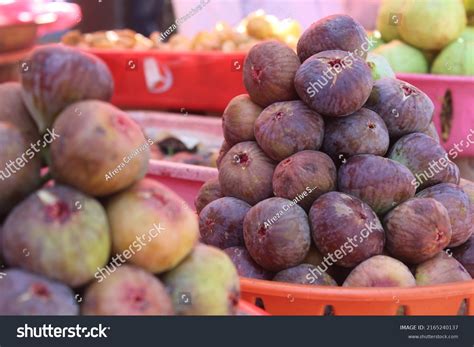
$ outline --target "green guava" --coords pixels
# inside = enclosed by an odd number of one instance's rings
[[[371,70],[373,79],[376,80],[386,77],[395,78],[395,74],[390,65],[387,59],[382,55],[371,52],[369,52],[366,59],[367,63]]]
[[[381,55],[387,60],[394,72],[417,73],[428,73],[428,63],[425,57],[421,51],[398,40],[393,40],[391,42],[381,46],[372,52]]]
[[[470,76],[474,75],[474,28],[470,28],[466,30],[461,37],[444,48],[434,61],[431,71],[433,74],[454,75],[463,75]]]
[[[381,34],[382,39],[387,42],[400,38],[397,27],[400,25],[402,19],[401,10],[405,0],[382,0],[380,5],[378,14],[376,22],[376,28]]]

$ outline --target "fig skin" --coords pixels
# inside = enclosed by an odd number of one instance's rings
[[[416,281],[418,286],[432,285],[459,282],[472,280],[471,276],[465,268],[454,258],[444,252],[440,252],[438,255],[418,265],[415,274]]]
[[[302,264],[283,270],[277,273],[273,279],[273,281],[290,283],[299,284],[314,285],[331,286],[337,286],[336,281],[328,274],[324,272],[316,274],[318,270],[314,265],[308,264]]]
[[[46,45],[35,48],[26,60],[30,62],[29,71],[22,74],[22,94],[24,102],[36,123],[41,133],[53,124],[55,119],[60,112],[69,105],[80,100],[93,99],[105,101],[109,101],[113,94],[114,84],[112,76],[106,64],[101,60],[93,55],[84,52],[80,50],[60,45]]]
[[[434,104],[424,92],[409,83],[399,80],[391,78],[383,78],[375,81],[371,94],[365,105],[365,107],[374,111],[383,119],[386,124],[390,137],[397,138],[415,132],[422,132],[430,126],[434,111]]]
[[[111,197],[106,204],[106,209],[110,224],[114,253],[122,254],[129,250],[132,254],[127,261],[153,273],[160,273],[172,269],[187,256],[198,241],[199,231],[197,216],[176,193],[157,181],[147,178],[138,182],[126,190]],[[130,250],[131,244],[136,251],[134,255]]]
[[[360,199],[369,205],[377,214],[382,215],[389,211],[390,209],[415,195],[416,191],[415,187],[412,183],[414,178],[410,171],[402,165],[390,159],[368,154],[354,156],[348,159],[347,162],[340,167],[338,173],[338,187],[341,192],[352,195]]]
[[[306,256],[309,250],[311,242],[310,229],[307,216],[304,210],[295,203],[286,199],[275,197],[262,201],[251,208],[244,219],[244,238],[246,247],[253,259],[266,270],[277,272],[300,264]]]
[[[365,59],[367,52],[370,47],[370,43],[366,32],[363,26],[348,15],[343,15],[337,14],[329,16],[323,18],[314,23],[304,31],[297,44],[297,52],[301,62],[303,62],[310,57],[320,52],[330,50],[338,50],[352,52]],[[367,43],[367,49],[363,48],[364,43]]]
[[[474,279],[474,235],[472,235],[470,239],[466,242],[460,246],[453,249],[452,252],[453,257],[459,261],[466,269]]]
[[[8,216],[3,227],[2,238],[3,255],[6,261],[10,266],[17,267],[60,281],[72,287],[77,287],[83,285],[92,279],[97,269],[105,265],[109,258],[111,246],[110,232],[106,213],[99,202],[70,187],[57,185],[52,187],[44,188],[32,194],[15,207]],[[30,254],[27,258],[24,254],[25,248]]]
[[[466,179],[460,179],[459,185],[467,195],[470,201],[470,208],[471,218],[473,222],[474,220],[474,182],[470,181]]]
[[[224,251],[227,254],[234,264],[240,277],[252,278],[256,279],[267,280],[273,279],[274,275],[273,273],[264,269],[255,262],[251,257],[249,253],[245,247],[239,246],[225,248]]]
[[[240,287],[238,274],[232,262],[225,252],[214,247],[201,244],[198,244],[187,258],[182,261],[178,266],[165,274],[163,280],[171,294],[176,313],[179,315],[234,315],[236,311],[240,295]],[[189,295],[189,304],[182,303],[182,295],[185,293]]]
[[[124,264],[113,272],[106,278],[92,284],[86,289],[81,310],[83,315],[109,316],[118,315],[123,316],[170,315],[174,314],[173,305],[165,287],[160,280],[144,270],[134,266]]]
[[[223,195],[221,191],[219,182],[217,178],[212,178],[207,181],[203,184],[199,190],[196,198],[194,203],[196,211],[199,215],[203,208],[213,201],[223,197]]]
[[[441,145],[440,145],[431,137],[422,133],[413,133],[402,137],[393,145],[389,152],[388,157],[404,165],[412,172],[415,177],[413,184],[417,189],[419,188],[423,189],[430,186],[440,183],[453,183],[457,184],[459,181],[459,170],[456,165],[448,159],[448,155]]]
[[[439,145],[440,141],[440,138],[438,132],[434,123],[432,121],[430,124],[425,130],[421,131],[421,133],[425,133],[424,134],[429,136],[435,140]]]
[[[452,235],[450,243],[447,245],[450,247],[456,247],[466,242],[471,236],[474,230],[472,227],[471,204],[468,196],[461,187],[451,183],[443,183],[424,189],[415,196],[422,198],[433,198],[442,204],[447,210],[450,217],[450,222],[452,230]]]
[[[384,156],[389,148],[390,140],[387,128],[384,122],[380,116],[367,108],[363,108],[346,117],[330,119],[326,124],[323,146],[323,151],[329,155],[337,162],[342,157],[347,158],[354,155],[361,154],[371,154]]]
[[[243,201],[232,197],[223,197],[210,203],[203,209],[199,215],[199,228],[201,236],[201,240],[203,243],[223,249],[235,246],[244,246],[243,231],[243,222],[246,214],[252,206]]]
[[[59,182],[70,185],[90,195],[97,196],[106,196],[124,189],[145,176],[147,171],[150,154],[150,140],[146,140],[140,128],[126,113],[111,105],[101,101],[91,100],[73,104],[64,110],[58,117],[54,124],[54,128],[61,137],[51,143],[51,168],[54,178]],[[78,109],[81,115],[76,114]]]
[[[252,47],[245,58],[243,70],[243,82],[251,100],[262,107],[266,107],[273,103],[280,101],[286,101],[298,99],[293,83],[296,72],[300,66],[300,62],[297,55],[291,48],[284,44],[274,40],[261,42]]]
[[[301,66],[296,73],[294,82],[296,90],[300,98],[312,109],[324,116],[333,117],[338,117],[350,115],[360,109],[365,103],[369,97],[374,82],[372,76],[371,69],[364,60],[347,52],[338,50],[332,50],[318,53],[307,59]],[[330,74],[331,79],[326,75]]]
[[[275,169],[273,176],[273,189],[275,196],[285,198],[290,200],[299,199],[298,204],[307,211],[308,211],[314,201],[320,196],[325,193],[336,189],[337,177],[337,171],[334,163],[329,156],[322,152],[305,150],[294,154],[278,164]]]
[[[33,151],[18,128],[13,124],[0,121],[0,161],[1,165],[0,170],[0,221],[17,204],[33,191],[39,187],[41,183],[40,171],[41,169],[41,154]],[[19,166],[17,159],[21,158],[23,166]],[[38,145],[34,148],[38,149]]]
[[[408,267],[398,260],[388,256],[382,255],[378,255],[368,259],[357,266],[349,275],[343,283],[343,287],[413,287],[417,285],[414,277]]]
[[[383,222],[386,233],[386,246],[388,251],[398,259],[407,263],[414,264],[419,264],[433,257],[444,249],[451,242],[452,231],[448,212],[444,206],[436,200],[431,198],[413,198],[396,207],[385,216]]]
[[[255,141],[254,128],[255,121],[262,111],[263,109],[252,101],[247,93],[234,97],[228,104],[222,116],[222,122],[223,134],[226,142],[231,145],[246,141]]]
[[[308,108],[303,102],[299,101],[295,101],[277,102],[265,108],[255,122],[255,126],[254,130],[257,143],[270,158],[276,161],[280,161],[302,150],[317,150],[321,147],[324,136],[324,120],[319,114]]]
[[[353,267],[373,256],[382,254],[385,242],[385,232],[379,219],[373,210],[366,204],[360,200],[354,197],[343,193],[335,192],[329,192],[319,197],[312,206],[309,213],[309,218],[312,236],[313,240],[320,251],[323,255],[334,254],[337,259],[334,264],[344,267]],[[352,243],[353,238],[357,244]],[[342,250],[348,250],[347,254]],[[337,253],[342,254],[339,257]],[[330,260],[334,260],[332,256]]]
[[[63,316],[78,315],[79,309],[73,293],[71,289],[65,285],[25,271],[20,269],[14,269],[12,268],[5,271],[5,276],[0,282],[0,315],[4,316],[9,315],[23,315],[27,316],[38,315],[44,316],[59,315]]]
[[[228,151],[232,148],[232,146],[224,140],[219,150],[218,156],[216,160],[217,169],[218,168],[219,168],[223,158]]]
[[[270,197],[273,195],[272,183],[272,179],[275,167],[275,163],[260,149],[256,142],[249,141],[238,144],[232,147],[224,157],[219,168],[219,181],[222,193],[226,196],[234,197],[244,201],[251,205]]]

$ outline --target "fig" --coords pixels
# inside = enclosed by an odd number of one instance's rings
[[[13,207],[34,190],[39,187],[41,180],[40,174],[41,164],[41,157],[38,146],[30,147],[21,131],[14,124],[0,121],[0,219],[2,219]]]
[[[301,62],[303,62],[313,55],[323,51],[334,50],[338,50],[352,52],[360,57],[365,58],[370,47],[370,43],[366,32],[363,26],[351,17],[347,15],[336,14],[322,18],[308,27],[301,36],[297,44],[297,52]]]
[[[104,280],[100,280],[92,284],[86,289],[81,310],[84,315],[110,316],[115,315],[125,316],[166,315],[171,315],[174,313],[172,301],[165,287],[160,280],[142,269],[129,265],[122,265],[113,272]]]
[[[407,266],[398,260],[384,255],[377,255],[366,260],[357,266],[349,275],[346,279],[343,284],[344,287],[413,287],[417,285],[414,277]]]
[[[472,181],[474,180],[474,158],[470,157],[452,157],[454,162],[458,167],[460,171],[460,174],[463,178],[464,179]]]
[[[302,264],[283,270],[277,273],[273,279],[273,281],[284,282],[298,284],[316,285],[331,286],[337,286],[336,282],[331,276],[324,272],[321,274],[316,274],[318,270],[314,265],[308,264]]]
[[[103,208],[98,201],[66,186],[57,185],[39,190],[29,196],[14,208],[7,218],[3,227],[2,238],[3,255],[7,263],[13,267],[20,267],[29,271],[60,281],[73,287],[78,287],[88,282],[92,279],[97,268],[106,264],[109,258],[111,245],[107,216]],[[30,256],[25,256],[26,251]]]
[[[439,145],[440,141],[440,138],[438,132],[434,123],[432,121],[430,124],[425,130],[421,131],[421,133],[425,133],[424,134],[429,136],[435,140]]]
[[[399,15],[401,11],[403,4],[405,0],[382,0],[380,4],[376,21],[376,28],[380,33],[383,40],[387,42],[394,40],[399,38],[397,27],[400,23],[403,18]]]
[[[112,97],[114,84],[112,76],[106,64],[95,56],[76,49],[60,45],[39,46],[33,50],[30,56],[25,59],[29,62],[28,70],[22,74],[22,94],[24,102],[41,132],[43,132],[54,123],[55,119],[61,111],[69,105],[80,100],[93,99],[107,101]]]
[[[368,154],[354,156],[348,159],[340,168],[338,174],[338,186],[340,191],[354,196],[360,199],[366,203],[378,214],[382,215],[398,204],[414,196],[416,192],[415,186],[413,184],[414,178],[410,171],[404,166],[395,161],[385,158]]]
[[[315,200],[321,195],[325,193],[336,189],[336,168],[333,162],[329,156],[322,152],[305,150],[294,154],[278,164],[275,169],[273,176],[273,189],[275,196],[281,197],[291,200],[295,199],[299,205],[307,211]]]
[[[390,150],[388,157],[406,166],[413,174],[416,177],[412,184],[417,188],[423,188],[440,183],[459,183],[459,170],[456,165],[448,159],[448,155],[442,146],[429,136],[422,133],[413,133],[404,136],[395,143]]]
[[[199,215],[199,228],[201,236],[201,241],[206,244],[214,246],[223,249],[235,246],[244,246],[243,233],[243,222],[246,214],[249,210],[251,206],[242,200],[230,197],[224,197],[213,201],[206,206],[204,208]]]
[[[384,230],[381,223],[374,211],[366,204],[360,200],[354,197],[343,193],[335,192],[329,192],[319,197],[313,204],[309,213],[309,218],[312,236],[317,247],[325,257],[327,254],[335,264],[344,267],[353,267],[365,260],[376,255],[382,254],[384,248],[385,238]],[[335,254],[336,260],[331,256]]]
[[[371,70],[373,79],[376,80],[380,79],[384,77],[395,78],[395,74],[390,64],[387,59],[383,56],[377,53],[369,52],[366,59],[367,63]]]
[[[231,145],[246,141],[255,141],[254,128],[255,121],[262,111],[262,108],[254,103],[246,93],[235,97],[228,104],[222,116],[222,122],[223,134],[226,142]]]
[[[295,88],[300,98],[311,108],[322,115],[330,117],[346,116],[360,109],[368,99],[373,86],[373,82],[371,70],[365,61],[361,58],[350,53],[338,50],[324,51],[316,54],[307,59],[301,66],[296,73],[295,78]]]
[[[447,283],[467,281],[472,280],[471,276],[465,268],[454,258],[444,252],[440,252],[437,256],[422,263],[417,266],[415,275],[416,281],[418,286],[434,285]]]
[[[146,178],[136,183],[130,188],[111,197],[106,205],[106,209],[110,224],[114,252],[125,256],[128,261],[153,273],[160,273],[172,269],[188,255],[198,240],[199,232],[197,217],[185,204],[183,200],[174,192],[162,184],[154,180]]]
[[[386,234],[386,243],[388,251],[393,255],[402,261],[412,264],[418,264],[427,260],[433,257],[444,249],[451,242],[452,231],[448,212],[444,206],[436,200],[431,198],[413,198],[396,207],[385,216],[383,221]]]
[[[163,279],[171,294],[176,313],[180,315],[224,315],[235,314],[240,295],[239,277],[233,264],[226,253],[214,247],[198,244],[187,258],[171,271],[165,274]]]
[[[23,315],[27,316],[38,315],[44,316],[55,315],[78,315],[79,309],[72,290],[65,285],[19,269],[12,268],[5,271],[5,275],[0,281],[0,315],[4,316],[7,315]]]
[[[394,40],[389,43],[380,46],[376,49],[373,52],[385,58],[395,73],[429,73],[429,63],[423,52],[418,49],[398,40]]]
[[[306,150],[316,150],[320,148],[322,144],[324,135],[324,122],[322,117],[318,113],[308,108],[303,102],[299,101],[293,101],[277,102],[265,108],[255,122],[255,133],[256,141],[265,153],[273,160],[280,161],[299,151]]]
[[[143,177],[147,171],[150,154],[150,140],[146,141],[140,128],[126,113],[107,103],[95,100],[90,100],[73,104],[64,110],[58,117],[54,124],[54,128],[61,137],[51,144],[51,171],[57,181],[70,185],[90,195],[97,196],[103,196],[112,194],[124,189]],[[101,150],[91,150],[93,148]]]
[[[234,197],[242,200],[252,205],[273,195],[272,184],[272,179],[275,167],[274,162],[269,158],[265,154],[255,142],[247,141],[238,144],[232,147],[224,157],[219,168],[219,182],[222,193],[226,196]]]
[[[410,0],[404,3],[402,11],[403,19],[398,27],[398,31],[402,39],[409,44],[422,49],[431,50],[440,50],[449,43],[459,37],[466,26],[466,13],[462,1],[432,0],[420,1]]]
[[[219,169],[220,165],[220,164],[222,160],[225,155],[232,147],[231,145],[224,140],[219,150],[218,156],[216,160],[216,164]]]
[[[380,116],[367,108],[363,108],[346,117],[330,119],[326,124],[323,146],[323,151],[332,157],[332,159],[338,162],[354,155],[361,154],[372,154],[382,156],[386,154],[390,143],[389,134],[386,125]]]
[[[472,235],[470,239],[466,242],[460,246],[452,250],[452,254],[454,258],[458,260],[465,268],[474,279],[474,235]]]
[[[246,247],[253,259],[261,266],[267,270],[277,272],[300,264],[307,254],[309,250],[311,242],[310,229],[307,216],[304,210],[293,201],[277,197],[261,201],[250,209],[244,220],[244,239]]]
[[[471,236],[474,230],[472,227],[471,204],[469,197],[462,188],[452,183],[443,183],[425,189],[418,193],[416,197],[425,198],[432,198],[443,204],[449,214],[452,233],[451,240],[448,246],[451,247],[456,247],[466,242]]]
[[[435,74],[452,75],[459,75],[474,76],[474,39],[468,39],[461,37],[451,43],[441,51],[432,64],[431,73]]]
[[[194,203],[196,211],[199,215],[203,208],[211,202],[220,198],[223,197],[220,187],[219,182],[217,178],[212,178],[207,181],[203,184],[199,190],[196,198]]]
[[[280,42],[274,40],[258,43],[252,47],[245,58],[243,70],[243,82],[251,100],[262,107],[266,107],[275,102],[293,100],[297,98],[293,83],[296,72],[300,66],[300,62],[297,55],[291,48]]]
[[[264,269],[260,266],[253,260],[248,252],[245,247],[236,246],[224,249],[224,252],[227,254],[234,264],[240,277],[252,278],[256,279],[269,280],[274,277],[273,273]]]
[[[380,115],[386,124],[390,137],[395,138],[411,133],[425,130],[430,125],[434,110],[434,105],[427,95],[417,88],[406,82],[389,78],[384,78],[375,81],[373,89],[369,98],[365,106]]]

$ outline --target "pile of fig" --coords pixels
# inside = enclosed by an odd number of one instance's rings
[[[146,138],[137,124],[124,112],[108,103],[113,91],[113,80],[108,68],[100,59],[75,49],[54,44],[35,48],[28,60],[28,71],[24,72],[21,83],[5,83],[0,88],[0,315],[224,315],[237,313],[240,291],[238,273],[229,255],[217,248],[199,243],[199,226],[197,216],[177,194],[155,180],[146,177],[152,141]],[[236,199],[226,198],[233,207],[239,205],[243,214],[251,205]]]
[[[458,167],[451,161],[433,129],[433,103],[423,91],[403,81],[388,77],[374,79],[365,55],[370,43],[361,25],[346,15],[333,15],[320,20],[309,27],[298,42],[296,54],[282,43],[274,41],[259,43],[250,50],[244,63],[243,79],[248,95],[240,95],[231,100],[223,115],[224,140],[218,162],[218,178],[204,183],[196,199],[201,237],[204,243],[222,248],[230,255],[241,277],[311,285],[358,287],[408,287],[471,280],[474,255],[473,231],[474,205],[474,183],[460,180]]]

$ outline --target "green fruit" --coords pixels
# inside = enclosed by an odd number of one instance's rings
[[[377,30],[372,30],[374,31],[370,31],[367,33],[368,35],[369,42],[373,42],[374,43],[370,46],[369,51],[371,51],[386,43],[382,38],[382,37],[381,33]]]
[[[402,5],[404,4],[405,0],[383,0],[379,8],[376,24],[377,30],[380,31],[382,39],[387,42],[394,40],[399,38],[397,27],[399,26],[402,19],[401,12]]]
[[[471,30],[444,48],[434,61],[431,71],[433,74],[454,75],[463,75],[470,76],[474,75],[474,40],[472,36],[473,34]]]
[[[198,244],[193,251],[185,260],[172,270],[165,275],[163,279],[172,297],[176,313],[182,315],[223,315],[234,314],[238,303],[240,294],[239,279],[237,272],[232,262],[226,253],[214,247]]]
[[[378,54],[379,54],[385,57],[388,61],[394,72],[417,73],[428,73],[428,63],[425,57],[421,51],[398,40],[395,40],[387,44],[381,46],[372,52]]]
[[[386,77],[395,78],[395,74],[386,58],[379,54],[369,52],[366,60],[371,70],[373,79],[376,80]]]
[[[474,0],[464,0],[464,4],[467,16],[468,24],[469,25],[474,25]]]
[[[463,5],[462,0],[406,0],[402,9],[402,19],[398,31],[402,39],[409,44],[421,49],[434,50],[441,49],[454,40],[459,37],[466,26],[466,13]]]

